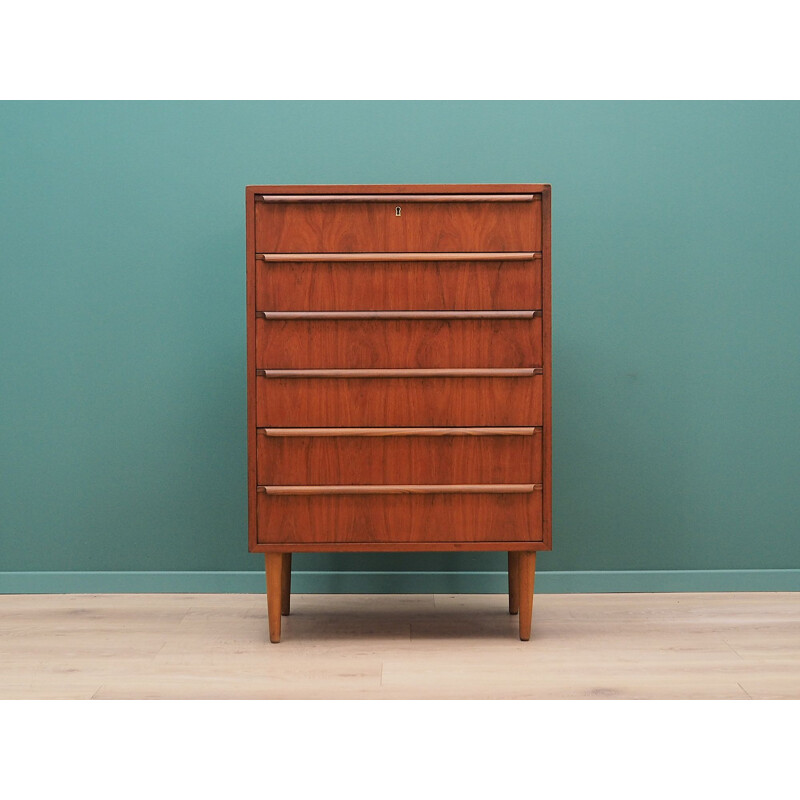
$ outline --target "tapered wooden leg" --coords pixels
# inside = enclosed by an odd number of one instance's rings
[[[292,553],[283,553],[282,558],[281,601],[281,614],[287,617],[290,613],[291,576],[291,567]]]
[[[519,632],[520,640],[526,641],[530,639],[534,586],[536,555],[536,551],[520,551],[518,568],[519,580]]]
[[[508,551],[508,587],[509,613],[515,615],[519,613],[519,551]]]
[[[281,621],[282,575],[283,553],[270,552],[265,554],[266,569],[267,599],[269,626],[269,637],[271,642],[276,643],[280,642],[281,634]]]

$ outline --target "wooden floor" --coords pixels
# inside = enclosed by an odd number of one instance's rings
[[[800,593],[655,594],[540,595],[535,598],[532,640],[524,644],[517,639],[517,618],[507,615],[507,598],[497,595],[294,595],[291,616],[283,619],[283,643],[268,644],[265,595],[0,595],[0,698],[727,698],[800,698]]]

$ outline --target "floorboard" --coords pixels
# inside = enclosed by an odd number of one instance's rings
[[[284,618],[282,644],[268,644],[265,596],[236,594],[0,595],[0,698],[106,699],[117,698],[414,699],[634,699],[800,699],[800,593],[585,594],[536,596],[531,642],[517,639],[518,618],[509,615],[504,595],[293,595],[291,616]]]

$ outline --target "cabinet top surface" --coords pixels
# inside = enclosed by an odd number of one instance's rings
[[[248,194],[378,194],[386,193],[395,194],[409,193],[414,194],[436,193],[440,194],[457,193],[541,193],[550,191],[550,184],[490,184],[396,184],[388,185],[354,184],[341,185],[337,184],[319,185],[252,185],[245,187]]]

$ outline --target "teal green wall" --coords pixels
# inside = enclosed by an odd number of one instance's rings
[[[800,104],[704,102],[352,102],[90,103],[0,103],[0,570],[8,590],[36,590],[49,572],[49,589],[98,590],[89,573],[124,573],[127,589],[148,588],[147,575],[159,574],[162,589],[195,586],[184,575],[219,571],[240,577],[213,587],[261,585],[262,558],[247,553],[245,463],[244,185],[252,183],[548,182],[553,184],[554,412],[554,552],[540,556],[540,571],[566,576],[558,586],[581,589],[567,578],[587,570],[640,576],[641,587],[664,588],[648,571],[693,571],[695,588],[718,588],[710,574],[800,574]],[[501,554],[297,555],[306,588],[500,588]],[[349,584],[330,570],[365,570]]]

